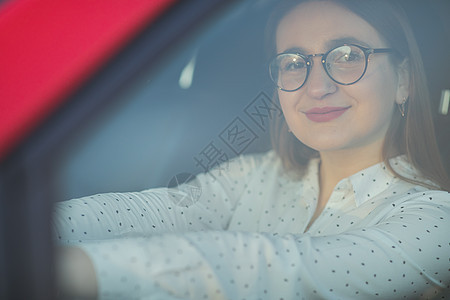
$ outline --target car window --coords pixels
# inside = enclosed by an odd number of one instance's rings
[[[218,166],[227,167],[223,163],[236,156],[271,150],[269,124],[275,116],[282,113],[278,102],[272,100],[275,89],[268,76],[267,57],[264,44],[266,21],[276,0],[258,0],[254,1],[236,1],[198,26],[169,47],[157,62],[143,68],[132,82],[128,82],[116,93],[108,106],[104,107],[65,144],[56,164],[55,176],[61,200],[108,192],[138,191],[161,186],[172,186],[197,174]],[[447,7],[443,2],[436,2],[423,11],[423,5],[405,6],[412,20],[423,56],[430,87],[434,116],[441,152],[448,171],[450,153],[449,134],[449,118],[444,109],[450,83],[445,75],[450,68],[450,62],[445,50],[450,44],[450,35],[440,9]],[[435,57],[442,57],[441,62]]]

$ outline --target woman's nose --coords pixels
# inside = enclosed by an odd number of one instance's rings
[[[329,77],[324,68],[321,61],[322,57],[314,57],[310,60],[313,60],[311,70],[305,85],[306,90],[308,95],[317,100],[321,100],[328,95],[334,93],[338,88],[336,83]]]

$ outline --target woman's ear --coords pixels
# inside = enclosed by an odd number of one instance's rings
[[[410,76],[410,68],[409,59],[405,58],[399,65],[397,69],[398,81],[396,100],[396,104],[400,104],[404,103],[409,96]]]

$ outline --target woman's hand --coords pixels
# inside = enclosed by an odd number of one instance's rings
[[[57,249],[56,273],[57,279],[57,286],[59,293],[58,298],[63,299],[97,299],[97,283],[94,266],[90,259],[84,251],[76,247],[61,247]]]

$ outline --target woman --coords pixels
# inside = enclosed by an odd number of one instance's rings
[[[270,64],[270,74],[278,88],[277,95],[285,116],[277,121],[274,132],[275,150],[265,154],[241,157],[230,162],[227,172],[219,169],[196,177],[203,191],[198,201],[186,206],[178,206],[180,194],[173,190],[157,189],[136,193],[99,195],[58,204],[55,215],[55,234],[62,243],[78,245],[61,250],[60,276],[62,292],[102,298],[197,299],[362,299],[431,298],[448,288],[450,281],[449,267],[450,239],[447,232],[450,216],[449,182],[440,163],[431,121],[429,104],[418,50],[402,11],[390,1],[320,0],[316,1],[283,1],[275,11],[269,25],[275,55]]]

